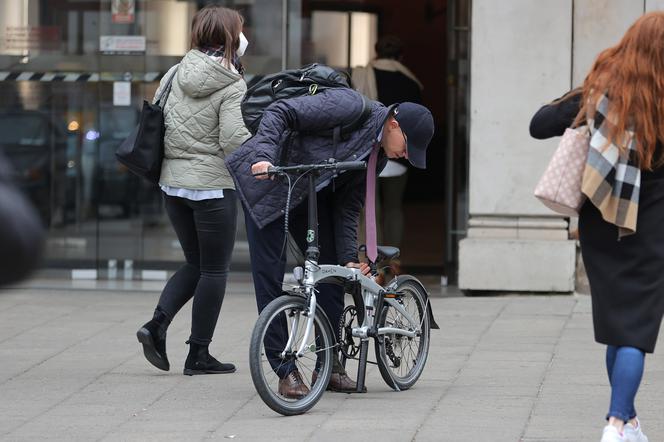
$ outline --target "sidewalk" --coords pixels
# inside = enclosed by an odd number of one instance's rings
[[[169,329],[168,353],[173,371],[166,373],[152,368],[144,359],[134,332],[150,315],[159,294],[152,291],[77,290],[28,288],[0,290],[0,440],[216,440],[413,441],[599,441],[608,402],[609,387],[604,371],[603,348],[593,342],[589,297],[585,295],[563,296],[433,297],[432,306],[441,329],[433,331],[428,367],[412,390],[396,393],[387,388],[374,365],[368,366],[366,395],[326,394],[313,410],[303,416],[284,418],[267,408],[254,391],[248,368],[248,341],[256,315],[252,289],[247,276],[232,277],[211,352],[239,366],[237,374],[187,377],[180,374],[186,356],[190,311],[187,305]],[[636,403],[645,429],[652,442],[664,441],[664,334],[657,353],[647,358],[643,386]]]

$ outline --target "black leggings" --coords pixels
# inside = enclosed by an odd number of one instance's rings
[[[224,198],[198,201],[164,195],[166,211],[174,228],[185,256],[186,262],[169,280],[163,290],[157,306],[172,319],[189,299],[193,298],[191,334],[190,342],[206,346],[210,343],[218,318],[224,296],[232,251],[235,239],[237,210],[235,190],[224,189]]]

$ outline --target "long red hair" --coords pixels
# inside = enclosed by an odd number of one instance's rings
[[[596,105],[602,94],[606,94],[609,99],[608,119],[613,123],[609,125],[608,140],[626,151],[628,146],[624,145],[622,134],[628,129],[634,131],[637,143],[637,156],[639,167],[648,170],[664,164],[662,156],[655,157],[655,152],[658,141],[664,142],[664,12],[651,12],[640,17],[627,31],[618,44],[601,52],[595,61],[581,88],[583,95],[581,109],[576,119],[576,125],[582,122],[589,116],[594,115]]]

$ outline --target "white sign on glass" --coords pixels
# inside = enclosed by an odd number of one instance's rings
[[[113,106],[131,106],[131,82],[125,81],[117,81],[113,83]]]

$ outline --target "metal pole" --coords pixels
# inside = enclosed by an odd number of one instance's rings
[[[281,56],[282,60],[282,70],[287,69],[288,53],[288,0],[282,0],[282,52]]]

